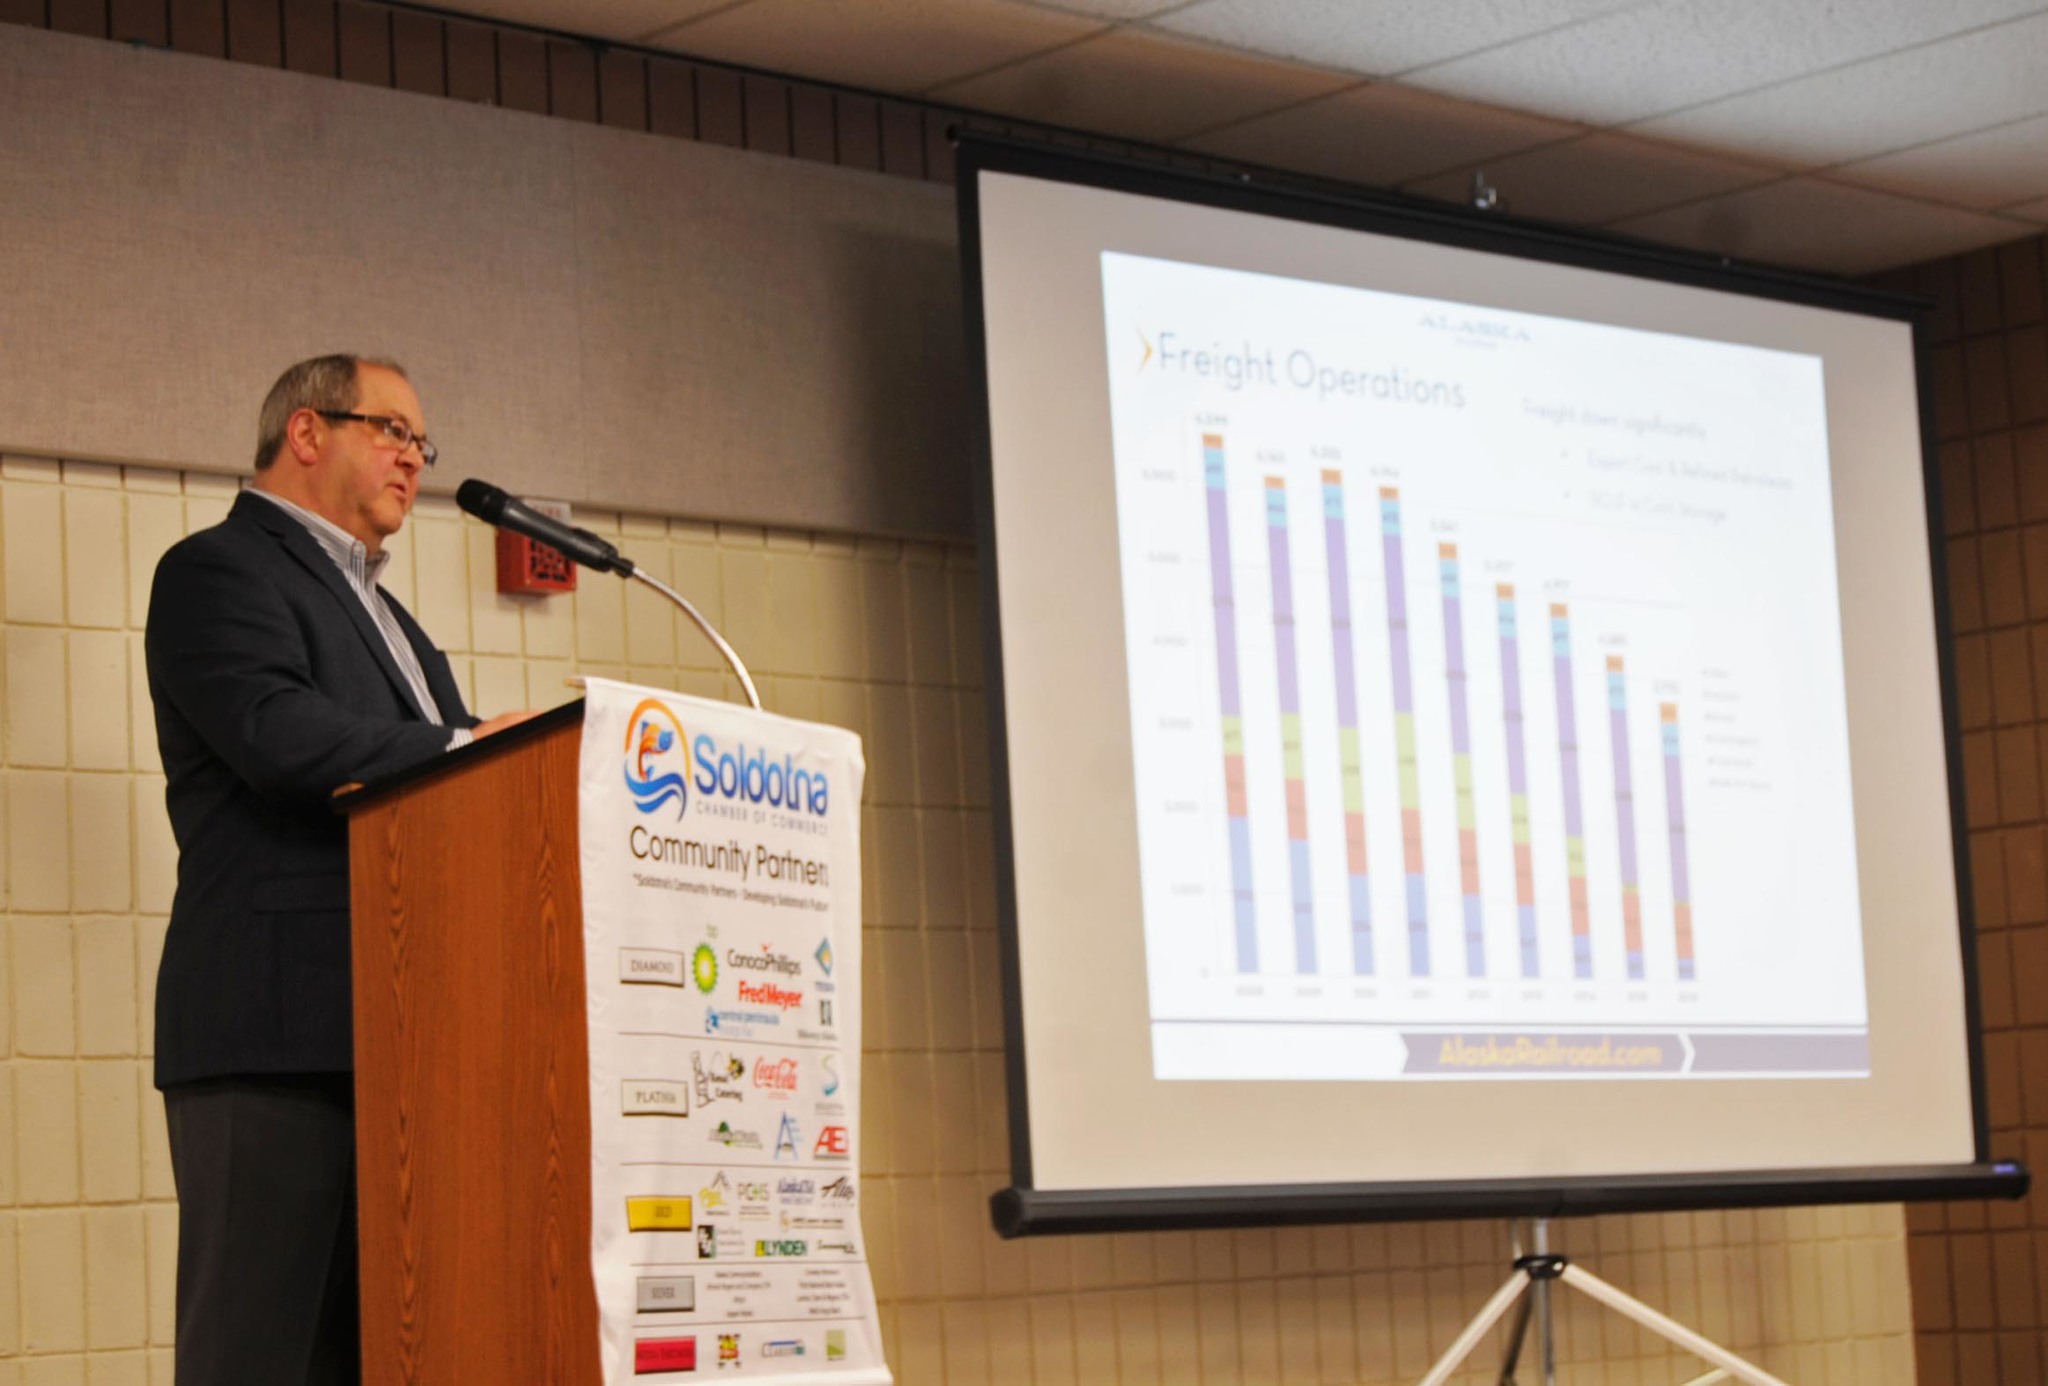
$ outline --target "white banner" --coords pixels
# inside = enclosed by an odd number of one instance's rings
[[[884,1363],[859,1216],[860,888],[859,807],[865,765],[855,733],[682,695],[590,678],[579,772],[592,1118],[593,1262],[606,1384],[710,1372],[763,1383],[812,1378],[884,1386],[893,1379]]]

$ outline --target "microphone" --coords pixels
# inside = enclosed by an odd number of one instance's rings
[[[590,532],[564,523],[531,508],[502,489],[476,478],[461,482],[456,493],[457,505],[464,511],[496,527],[507,529],[559,550],[579,564],[623,577],[634,577],[635,565],[611,544]]]

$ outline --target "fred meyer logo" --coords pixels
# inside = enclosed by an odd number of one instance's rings
[[[823,771],[796,768],[793,756],[786,754],[777,762],[765,748],[740,743],[728,750],[707,732],[688,739],[673,711],[656,698],[640,701],[628,719],[624,750],[626,784],[640,812],[651,814],[673,799],[678,820],[684,815],[689,789],[703,796],[824,817],[829,810],[829,783]],[[688,752],[680,771],[673,758],[688,743]]]

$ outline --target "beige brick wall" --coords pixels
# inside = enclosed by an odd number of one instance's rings
[[[748,656],[774,709],[851,726],[866,738],[867,1228],[891,1360],[904,1383],[1392,1382],[1416,1379],[1505,1274],[1505,1230],[1481,1223],[1080,1237],[1004,1244],[988,1230],[985,1197],[1006,1181],[1006,1142],[975,581],[970,550],[584,513],[580,518],[691,595]],[[151,992],[175,867],[143,673],[140,632],[155,558],[177,537],[224,514],[235,483],[192,474],[13,458],[0,463],[0,590],[3,594],[5,935],[0,970],[0,1386],[169,1386],[175,1222],[160,1106],[150,1085]],[[1565,1226],[1563,1242],[1593,1269],[1803,1386],[1887,1386],[1914,1381],[1902,1216],[1892,1207],[1608,1218]],[[564,677],[586,671],[712,695],[732,692],[707,644],[653,596],[586,573],[575,598],[498,598],[489,532],[429,499],[398,539],[389,583],[446,649],[480,713],[565,701]],[[1700,1370],[1623,1321],[1574,1304],[1562,1319],[1573,1386],[1668,1386]]]

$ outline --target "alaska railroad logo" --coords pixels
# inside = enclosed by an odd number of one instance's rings
[[[675,715],[660,700],[643,699],[629,716],[624,751],[624,780],[640,813],[651,814],[673,798],[678,819],[683,817],[687,796],[687,780],[681,770],[668,768],[673,764],[687,767],[686,739]],[[681,758],[676,763],[666,759],[672,752]]]

